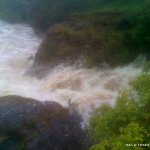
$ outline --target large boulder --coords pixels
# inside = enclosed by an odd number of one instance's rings
[[[83,131],[81,127],[81,119],[77,112],[73,109],[65,108],[60,105],[60,104],[53,102],[48,101],[44,102],[40,102],[33,99],[16,96],[6,96],[0,98],[0,149],[5,150],[23,150],[21,149],[30,150],[77,150],[84,149],[82,143],[84,143],[82,139],[84,139],[83,135]]]
[[[83,63],[84,67],[100,66],[103,64],[107,63],[112,66],[115,66],[127,63],[133,59],[125,52],[127,44],[125,44],[124,30],[128,29],[129,23],[124,13],[116,12],[108,13],[96,12],[86,13],[78,15],[71,16],[68,21],[57,24],[51,27],[48,31],[46,37],[40,46],[35,56],[34,63],[30,69],[26,72],[29,74],[35,75],[39,77],[43,77],[48,71],[48,69],[59,64],[69,65],[72,64],[78,64],[82,65]]]

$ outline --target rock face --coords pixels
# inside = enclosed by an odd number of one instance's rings
[[[126,47],[124,35],[124,31],[129,25],[129,24],[124,14],[118,12],[114,13],[105,13],[97,12],[95,13],[83,14],[70,17],[70,21],[68,18],[68,22],[63,22],[55,25],[51,27],[47,33],[46,37],[36,53],[34,63],[28,72],[30,74],[37,75],[35,76],[41,77],[49,70],[47,69],[62,63],[65,64],[75,64],[82,61],[83,65],[89,67],[101,65],[103,63],[107,63],[112,66],[120,65],[125,63],[131,59],[128,55],[124,55],[124,50]]]
[[[40,102],[33,99],[26,98],[17,96],[6,96],[0,98],[0,149],[5,150],[44,150],[79,150],[84,149],[82,144],[84,139],[83,135],[84,135],[80,124],[81,120],[80,116],[79,116],[75,110],[71,110],[63,107],[57,103],[53,102]]]
[[[46,75],[50,68],[54,67],[60,64],[67,65],[74,64],[78,64],[80,57],[81,59],[83,55],[83,51],[81,46],[76,43],[73,44],[74,41],[71,42],[68,38],[66,36],[70,34],[68,30],[68,26],[71,30],[72,26],[71,22],[66,22],[64,23],[56,24],[48,30],[44,40],[38,49],[34,59],[34,62],[30,69],[25,73],[31,75],[41,78],[45,75]]]

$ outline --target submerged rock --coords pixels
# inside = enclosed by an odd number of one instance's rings
[[[60,104],[53,102],[48,101],[44,102],[40,102],[33,99],[16,96],[6,96],[0,98],[0,149],[5,150],[19,150],[23,149],[30,150],[77,150],[84,149],[82,143],[84,138],[83,137],[84,133],[81,127],[81,119],[76,111],[70,111],[70,109],[62,107]]]

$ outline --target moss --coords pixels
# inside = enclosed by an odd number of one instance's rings
[[[36,56],[36,62],[54,64],[65,62],[68,60],[71,60],[71,62],[75,62],[79,58],[82,56],[85,58],[85,65],[89,67],[101,65],[103,62],[107,62],[111,66],[121,65],[129,62],[134,59],[138,55],[132,55],[132,51],[131,51],[126,43],[125,34],[125,30],[129,27],[129,23],[125,14],[118,12],[90,12],[81,14],[73,15],[70,20],[71,21],[61,23],[56,25],[51,28],[48,35],[46,39],[41,46]]]

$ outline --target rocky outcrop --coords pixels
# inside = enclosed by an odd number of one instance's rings
[[[34,59],[34,63],[32,65],[26,72],[27,75],[31,75],[36,76],[39,78],[41,78],[48,73],[49,69],[54,67],[60,64],[67,65],[73,64],[77,64],[77,65],[81,62],[82,56],[84,56],[82,47],[76,43],[70,38],[69,39],[70,33],[69,29],[70,30],[73,26],[77,26],[76,25],[72,25],[72,22],[65,22],[58,24],[57,24],[52,27],[48,30],[44,40],[38,49]]]
[[[126,17],[123,13],[115,12],[101,13],[103,12],[95,12],[93,13],[85,13],[78,15],[70,17],[70,21],[69,19],[68,22],[64,22],[57,24],[50,28],[47,34],[45,39],[39,48],[35,56],[34,63],[28,72],[28,74],[32,74],[42,78],[48,69],[56,65],[61,64],[75,64],[82,61],[83,65],[87,67],[98,66],[106,63],[112,66],[120,65],[130,61],[131,60],[130,56],[127,51],[125,51],[127,45],[125,44],[124,31],[129,27],[129,23]]]
[[[60,104],[53,102],[48,101],[44,102],[40,102],[33,99],[16,96],[6,96],[0,98],[0,149],[5,150],[23,150],[21,149],[30,150],[79,150],[83,149],[83,131],[81,127],[81,119],[77,112],[74,110],[71,111],[69,108],[63,108]]]

